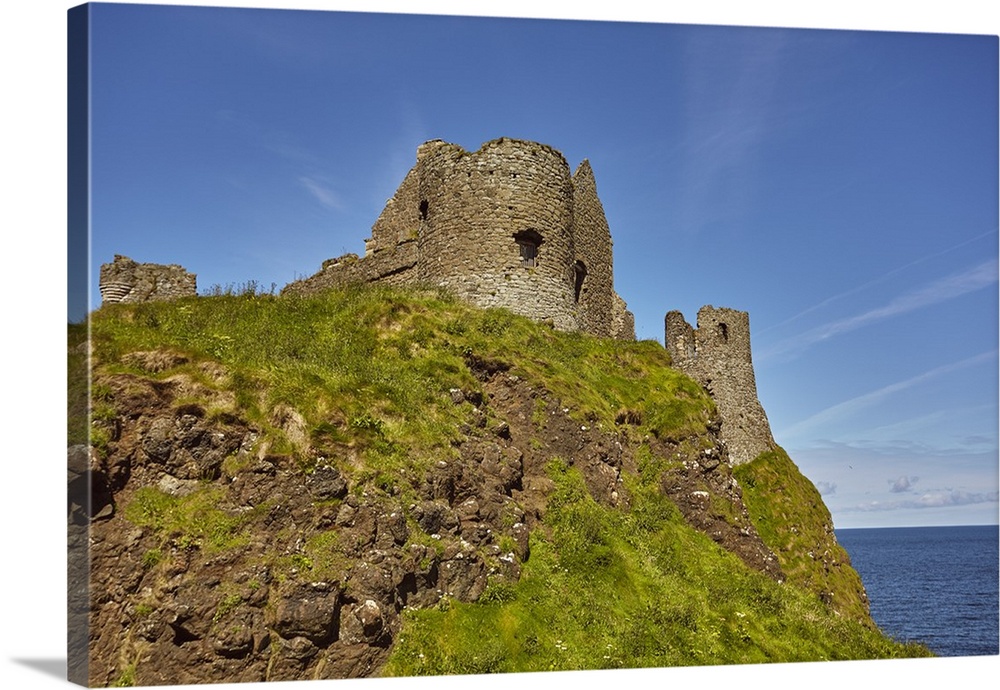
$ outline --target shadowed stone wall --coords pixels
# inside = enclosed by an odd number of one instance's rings
[[[574,236],[577,261],[574,267],[574,293],[578,301],[581,330],[609,337],[614,328],[612,315],[617,306],[613,287],[612,240],[602,205],[597,195],[595,178],[589,162],[585,160],[580,165],[574,175]]]
[[[692,328],[679,311],[670,311],[665,318],[665,346],[672,358],[673,365],[702,384],[715,401],[722,420],[721,436],[728,448],[731,464],[736,465],[752,461],[758,454],[776,448],[766,415],[758,399],[751,353],[749,319],[747,312],[724,308],[716,308],[709,305],[700,308],[697,318],[697,329]]]
[[[101,265],[99,285],[103,303],[132,302],[140,302],[173,299],[197,295],[196,276],[177,264],[166,265],[149,263],[140,263],[121,255],[115,255],[113,263]]]
[[[423,283],[441,286],[480,307],[503,307],[563,330],[580,330],[597,335],[634,340],[634,318],[614,290],[610,233],[589,163],[584,161],[573,176],[563,155],[551,147],[533,142],[503,138],[484,143],[475,153],[436,139],[418,147],[416,162],[374,224],[364,258],[351,254],[325,262],[320,273],[288,285],[283,292],[304,294],[352,281],[386,281],[398,284]]]

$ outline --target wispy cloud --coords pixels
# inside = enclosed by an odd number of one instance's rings
[[[717,41],[708,36],[694,35],[684,46],[687,62],[692,68],[685,72],[686,80],[683,97],[684,136],[679,165],[684,169],[685,187],[682,206],[678,211],[682,219],[680,226],[696,233],[720,218],[740,213],[753,196],[756,183],[752,171],[756,169],[761,146],[782,123],[780,113],[776,112],[773,94],[780,82],[786,39],[775,33],[770,41],[756,41],[751,44],[731,42],[722,51]],[[728,202],[722,205],[711,202],[721,190]],[[714,78],[705,78],[710,71]]]
[[[944,255],[977,241],[990,237],[995,237],[997,230],[995,228],[951,246],[941,251],[926,255],[889,271],[874,279],[853,288],[827,298],[816,304],[811,306],[780,322],[767,327],[758,331],[757,335],[793,322],[805,316],[844,298],[864,291],[879,284],[908,269]]]
[[[993,350],[933,369],[908,379],[891,384],[857,397],[842,402],[827,408],[781,431],[779,435],[784,438],[800,435],[810,430],[849,416],[878,403],[890,396],[954,371],[977,365],[996,361],[998,350]]]
[[[331,189],[311,177],[302,176],[297,179],[301,185],[318,201],[323,205],[333,209],[342,210],[344,206],[343,202],[337,194]]]
[[[998,259],[993,258],[955,274],[942,278],[892,299],[889,303],[854,316],[827,323],[781,342],[762,352],[761,359],[803,349],[818,342],[903,314],[941,303],[985,288],[998,282]]]
[[[992,503],[998,503],[998,492],[972,492],[961,490],[946,490],[929,491],[913,499],[894,501],[880,501],[876,500],[842,508],[838,512],[847,513],[874,512],[913,509],[926,509]]]
[[[995,446],[997,442],[996,438],[984,435],[974,435],[972,436],[968,436],[962,439],[961,443],[965,446],[981,447],[984,446],[990,447],[991,446]]]

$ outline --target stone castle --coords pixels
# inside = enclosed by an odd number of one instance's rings
[[[150,263],[140,263],[121,255],[115,255],[113,263],[101,265],[99,285],[103,303],[139,302],[166,300],[197,295],[195,274],[190,273],[177,264],[165,265]]]
[[[484,144],[475,153],[437,139],[425,143],[417,149],[417,160],[375,222],[363,256],[348,254],[324,262],[319,273],[286,285],[281,294],[310,294],[347,283],[378,282],[396,285],[428,284],[443,287],[465,300],[482,307],[502,307],[565,331],[582,331],[596,336],[635,340],[634,317],[614,288],[611,236],[591,166],[585,159],[572,174],[564,155],[547,145],[502,137]],[[702,384],[715,400],[722,422],[721,434],[733,465],[748,462],[776,445],[757,395],[750,345],[748,313],[706,306],[698,312],[698,328],[692,328],[676,310],[665,317],[665,345],[676,367]],[[118,255],[113,263],[101,267],[100,288],[104,303],[170,299],[195,295],[195,276],[176,265],[141,264]]]
[[[578,330],[599,336],[634,340],[634,318],[613,288],[612,238],[589,163],[584,160],[572,175],[563,154],[546,145],[503,137],[486,143],[475,153],[437,139],[419,146],[415,163],[373,226],[364,257],[351,254],[327,261],[317,274],[287,286],[283,293],[310,293],[341,283],[362,281],[443,286],[463,299],[482,307],[502,307],[537,320],[549,322],[559,330]]]

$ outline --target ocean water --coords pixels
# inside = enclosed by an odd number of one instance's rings
[[[961,527],[936,527],[836,529],[836,538],[848,552],[853,566],[861,576],[869,598],[872,617],[884,633],[897,640],[922,642],[939,656],[998,655],[998,597],[998,526],[965,526]]]

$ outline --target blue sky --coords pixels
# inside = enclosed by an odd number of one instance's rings
[[[750,312],[758,390],[776,438],[823,493],[837,527],[997,523],[998,390],[998,51],[997,36],[579,21],[97,4],[92,15],[92,308],[98,306],[97,268],[119,252],[139,261],[181,264],[198,274],[199,289],[252,281],[279,287],[316,271],[323,260],[350,251],[362,254],[371,225],[412,164],[418,144],[437,137],[472,149],[500,135],[542,141],[562,151],[572,167],[589,158],[614,239],[616,288],[635,313],[638,337],[662,340],[664,312],[679,308],[692,323],[703,303]]]

